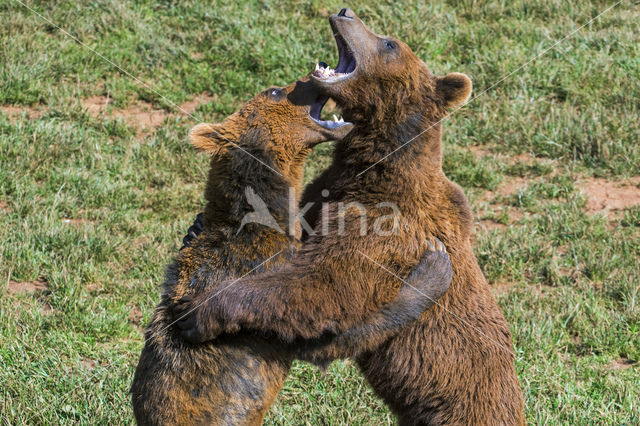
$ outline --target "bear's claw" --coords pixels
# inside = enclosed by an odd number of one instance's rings
[[[198,213],[193,223],[189,228],[186,234],[183,239],[183,246],[179,249],[182,250],[191,246],[192,242],[200,235],[203,230],[203,213]]]

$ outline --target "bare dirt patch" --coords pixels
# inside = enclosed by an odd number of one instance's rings
[[[640,205],[640,176],[627,181],[616,182],[600,178],[591,179],[584,182],[581,186],[581,190],[587,198],[586,209],[588,213],[605,212],[617,212],[636,205]]]
[[[498,197],[505,197],[514,194],[527,186],[532,180],[532,179],[515,176],[509,176],[503,180],[495,191],[487,190],[478,198],[478,201],[483,202],[487,202],[493,204],[498,204]]]
[[[50,293],[47,281],[42,278],[32,281],[25,281],[21,282],[9,280],[7,288],[8,293],[12,296],[27,295],[34,295],[36,300],[30,301],[26,300],[18,302],[24,309],[32,311],[37,310],[42,314],[46,316],[52,314],[54,310],[47,300],[47,297]]]
[[[92,96],[83,102],[84,107],[90,115],[97,118],[102,117],[113,117],[121,119],[129,125],[137,130],[139,136],[162,125],[169,114],[165,110],[159,109],[154,109],[151,104],[144,102],[139,102],[128,108],[124,109],[114,109],[110,107],[114,101],[111,98],[103,96]]]
[[[87,358],[86,359],[82,359],[80,362],[81,366],[85,369],[92,369],[96,368],[99,364],[97,361]]]
[[[198,106],[209,102],[215,99],[215,97],[207,93],[203,93],[198,95],[191,100],[184,103],[180,106],[183,110],[191,114],[196,110]]]
[[[137,129],[139,133],[149,131],[161,126],[169,115],[165,110],[157,109],[153,109],[151,105],[146,103],[139,103],[127,109],[115,112],[116,114],[123,118],[128,124]]]
[[[8,283],[8,292],[11,294],[30,294],[44,292],[49,292],[48,284],[45,280],[41,278],[33,281],[27,281],[21,282],[10,280]]]
[[[495,283],[490,283],[490,287],[494,295],[500,297],[508,294],[512,292],[519,284],[515,282],[508,282],[500,281]],[[538,295],[542,296],[547,294],[553,291],[554,287],[549,285],[541,284],[537,284],[533,285],[527,285],[525,291],[534,292]]]
[[[506,196],[514,194],[522,189],[527,186],[531,179],[527,179],[519,176],[509,177],[503,181],[496,191],[497,195]]]
[[[136,129],[139,137],[144,135],[163,125],[167,118],[184,112],[191,114],[196,110],[199,105],[209,102],[215,98],[209,94],[203,93],[186,102],[180,106],[181,110],[170,113],[163,109],[155,109],[151,103],[139,101],[127,108],[121,109],[116,109],[112,107],[113,99],[107,96],[93,96],[83,101],[83,106],[91,116],[98,118],[101,117],[113,117],[121,119],[130,126]]]
[[[479,228],[484,230],[486,231],[490,231],[496,229],[504,229],[508,226],[503,223],[496,221],[492,219],[481,219],[477,224]]]
[[[139,306],[135,306],[130,309],[130,310],[128,318],[130,323],[136,326],[140,326],[141,325],[142,317],[143,316],[142,311]]]
[[[516,193],[526,187],[531,180],[520,177],[510,177],[503,181],[495,191],[486,191],[479,197],[478,202],[477,217],[481,219],[476,221],[476,231],[486,232],[496,229],[504,229],[517,223],[524,217],[524,213],[517,208],[504,203],[504,198]],[[501,220],[506,215],[509,220]]]
[[[8,105],[0,106],[0,111],[4,113],[9,116],[10,123],[15,123],[16,119],[26,113],[28,119],[35,119],[40,117],[44,114],[41,110],[34,108],[20,106]]]
[[[621,358],[616,360],[615,360],[608,365],[606,369],[613,370],[618,370],[627,369],[637,364],[637,361],[631,359],[625,358]]]
[[[480,211],[478,217],[480,217],[476,224],[476,226],[489,231],[495,229],[502,229],[519,223],[525,216],[523,212],[517,208],[510,206],[503,205],[497,202],[493,202],[484,209]]]
[[[513,287],[517,286],[516,285],[515,283],[505,282],[499,282],[495,283],[491,283],[491,289],[492,289],[495,296],[501,296],[510,293]]]
[[[4,202],[5,201],[0,201],[0,211],[7,212],[5,211],[9,211],[9,207],[8,203]]]
[[[489,150],[483,147],[475,145],[471,145],[473,146],[469,146],[469,149],[473,155],[477,158],[481,158],[485,157],[489,155],[494,155]]]
[[[109,97],[101,96],[93,96],[86,99],[83,103],[84,108],[93,116],[99,116],[104,111],[113,103],[113,99]]]
[[[85,289],[90,292],[92,293],[96,293],[102,290],[103,290],[103,286],[99,283],[98,283],[92,282],[94,283],[89,283],[85,285]]]
[[[523,153],[515,155],[508,155],[500,153],[497,153],[485,147],[476,145],[468,146],[469,151],[477,158],[480,159],[489,156],[495,157],[500,160],[504,163],[510,165],[520,164],[521,163],[530,165],[540,160],[531,153]],[[551,161],[547,159],[546,161]]]

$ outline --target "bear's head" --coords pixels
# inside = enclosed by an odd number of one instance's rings
[[[471,91],[471,80],[464,74],[452,73],[442,77],[435,77],[429,69],[412,51],[404,42],[390,37],[378,35],[365,26],[361,20],[349,9],[343,9],[339,14],[330,16],[330,22],[338,48],[339,60],[336,69],[321,66],[317,66],[311,77],[312,82],[325,94],[333,98],[342,109],[345,119],[352,121],[357,125],[366,125],[380,131],[379,127],[392,126],[405,121],[418,114],[425,118],[428,123],[435,123],[445,115],[447,109],[461,105],[469,98]]]
[[[252,99],[237,112],[218,124],[200,123],[189,132],[190,140],[193,146],[210,154],[214,163],[220,164],[228,164],[236,178],[253,174],[271,173],[276,172],[289,182],[301,179],[304,161],[315,144],[331,140],[341,140],[353,127],[352,123],[341,121],[325,121],[320,119],[321,110],[327,99],[310,81],[307,77],[285,87],[272,87],[260,93]]]

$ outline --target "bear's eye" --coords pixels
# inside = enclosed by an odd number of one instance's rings
[[[268,97],[273,101],[279,102],[286,97],[286,91],[282,89],[278,88],[271,88],[266,91]]]
[[[394,50],[397,46],[395,42],[390,40],[384,40],[384,46],[389,50]]]

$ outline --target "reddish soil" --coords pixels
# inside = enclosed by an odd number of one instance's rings
[[[50,315],[54,310],[47,300],[46,296],[49,292],[48,283],[43,279],[42,278],[32,281],[27,281],[21,282],[9,280],[7,288],[9,295],[17,296],[18,295],[25,294],[36,295],[37,301],[21,301],[20,304],[26,306],[30,310],[39,310],[44,315]]]
[[[128,318],[130,323],[137,326],[140,326],[141,324],[143,314],[139,306],[134,306],[134,307],[130,309],[129,315]]]
[[[530,180],[520,177],[510,177],[503,181],[501,185],[494,191],[487,191],[479,197],[479,202],[488,204],[484,209],[478,208],[475,213],[477,218],[482,218],[477,221],[476,226],[485,231],[490,231],[494,229],[503,229],[511,225],[520,221],[524,216],[523,212],[516,208],[511,206],[505,205],[499,199],[515,193],[527,185]],[[484,217],[489,213],[500,216],[503,212],[507,214],[509,218],[509,224],[504,224],[493,219]]]
[[[93,369],[98,366],[98,362],[94,360],[90,359],[87,358],[80,361],[80,363],[84,369]]]
[[[30,294],[40,292],[44,292],[48,291],[48,283],[43,279],[38,279],[33,281],[18,282],[16,281],[10,280],[8,284],[8,292],[11,294]]]
[[[468,147],[471,153],[477,158],[482,158],[488,156],[493,156],[509,165],[513,165],[519,163],[531,164],[537,161],[552,161],[547,159],[538,159],[533,155],[529,153],[523,153],[516,155],[507,155],[494,152],[487,148],[482,146],[474,145]]]
[[[488,230],[497,229],[502,229],[517,223],[523,219],[524,215],[522,211],[515,207],[502,205],[498,203],[491,203],[493,205],[483,211],[479,222],[482,226]],[[508,220],[508,224],[504,224],[490,217],[482,217],[489,212],[500,215],[507,213]]]
[[[190,114],[192,114],[196,110],[198,106],[210,102],[216,98],[206,93],[202,94],[198,95],[191,100],[184,103],[179,107]]]
[[[104,96],[93,96],[83,101],[83,105],[87,112],[94,117],[99,117],[110,116],[122,119],[130,126],[136,128],[139,137],[163,125],[165,121],[168,117],[176,115],[175,113],[170,113],[163,109],[154,109],[152,104],[140,101],[127,108],[121,109],[114,109],[109,107],[114,103],[111,98]],[[215,97],[204,93],[197,96],[190,101],[186,102],[180,106],[180,113],[192,114],[196,109],[200,105],[211,101]]]
[[[107,96],[92,96],[81,102],[83,106],[92,117],[100,117],[109,116],[122,119],[130,126],[136,128],[139,137],[163,125],[167,117],[173,116],[183,113],[191,114],[196,110],[199,105],[209,102],[215,98],[206,92],[196,96],[191,100],[179,106],[181,110],[169,112],[163,109],[155,109],[152,104],[146,102],[140,101],[127,108],[121,109],[115,109],[112,107],[113,99]],[[0,111],[8,115],[11,123],[14,123],[19,116],[26,112],[28,119],[34,119],[40,117],[45,112],[41,109],[20,106],[8,105],[0,106]]]
[[[611,370],[616,370],[627,369],[637,364],[637,361],[631,359],[625,358],[620,358],[620,359],[613,361],[606,367]]]
[[[587,198],[586,209],[588,213],[604,212],[606,213],[610,211],[616,212],[632,206],[640,205],[640,176],[630,180],[619,182],[611,181],[601,178],[596,178],[585,181],[581,186],[582,191]]]
[[[504,224],[493,220],[494,219],[481,219],[477,224],[477,226],[485,231],[490,231],[496,229],[503,229],[507,227],[508,226]]]
[[[0,106],[0,111],[8,115],[9,117],[10,123],[14,123],[19,116],[26,112],[28,119],[35,119],[41,117],[43,113],[42,111],[34,108],[25,107],[9,105]]]
[[[479,202],[487,202],[491,204],[501,205],[497,200],[497,196],[505,197],[513,194],[526,187],[533,179],[516,176],[509,176],[502,181],[502,182],[495,191],[486,190],[479,198]]]
[[[108,109],[113,102],[111,98],[103,96],[92,96],[84,101],[83,105],[89,114],[94,117],[112,116],[123,120],[129,125],[137,129],[139,135],[156,128],[163,124],[166,118],[169,114],[164,110],[160,109],[153,109],[152,105],[148,103],[140,102],[126,109]]]
[[[101,284],[99,283],[94,283],[96,282],[92,283],[89,283],[85,285],[85,289],[92,293],[96,293],[102,290],[103,288]]]
[[[503,180],[503,181],[496,191],[497,195],[506,196],[514,194],[526,186],[532,179],[525,178],[517,176],[511,176]]]
[[[482,158],[488,155],[493,155],[489,150],[483,147],[474,145],[475,146],[469,146],[469,149],[474,156],[478,158]]]
[[[494,295],[499,296],[501,296],[507,294],[511,292],[511,290],[515,285],[514,283],[504,282],[497,282],[495,283],[491,283],[491,288],[493,291]]]

